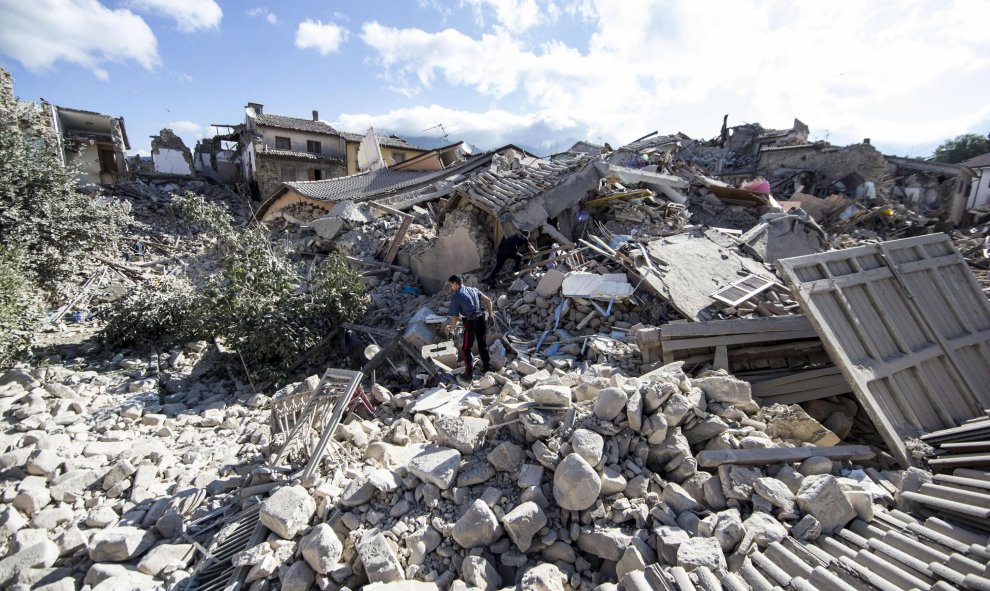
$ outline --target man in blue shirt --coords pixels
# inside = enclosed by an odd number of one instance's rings
[[[449,322],[447,329],[448,334],[453,334],[459,320],[463,319],[464,327],[464,335],[460,347],[465,366],[463,377],[468,382],[472,381],[473,371],[473,358],[471,350],[476,341],[478,345],[479,351],[485,373],[492,370],[486,338],[487,319],[493,315],[493,308],[491,299],[479,290],[475,288],[464,286],[461,277],[453,274],[448,281],[452,296],[448,312]]]

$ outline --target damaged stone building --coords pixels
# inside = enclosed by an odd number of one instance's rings
[[[266,198],[275,193],[284,182],[316,181],[357,173],[357,151],[363,135],[339,131],[319,119],[318,111],[313,111],[312,119],[306,119],[265,113],[263,104],[251,102],[245,107],[245,124],[239,128],[238,151],[236,157],[239,161],[242,178],[251,185],[256,199]],[[378,138],[382,156],[387,164],[396,164],[420,155],[429,150],[412,146],[399,137],[391,136]]]

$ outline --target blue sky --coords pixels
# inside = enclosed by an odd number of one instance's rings
[[[846,145],[868,137],[886,153],[925,157],[942,140],[965,132],[990,132],[990,1],[933,1],[633,0],[384,0],[379,2],[176,0],[0,0],[0,65],[14,73],[16,95],[27,100],[46,99],[57,104],[124,117],[133,151],[148,152],[150,135],[169,125],[192,147],[197,138],[212,134],[210,123],[241,123],[247,101],[263,102],[267,112],[308,118],[315,108],[322,119],[344,130],[360,132],[372,123],[377,130],[416,138],[438,133],[422,130],[442,123],[452,136],[486,148],[513,141],[547,154],[582,139],[619,145],[655,130],[708,139],[717,135],[725,112],[731,125],[757,121],[768,127],[789,127],[795,116],[811,126],[813,138]]]

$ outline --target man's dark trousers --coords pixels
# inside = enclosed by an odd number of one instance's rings
[[[487,345],[486,336],[487,328],[484,313],[474,318],[464,320],[464,334],[461,349],[462,354],[465,365],[464,376],[467,380],[473,378],[473,356],[471,350],[476,341],[478,344],[479,352],[485,372],[491,370],[490,361],[490,357]]]

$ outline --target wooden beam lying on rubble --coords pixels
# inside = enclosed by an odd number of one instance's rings
[[[706,467],[717,467],[724,464],[756,465],[798,462],[813,457],[821,456],[834,460],[864,460],[873,458],[876,454],[870,447],[861,445],[843,445],[845,446],[785,448],[710,450],[702,450],[696,457],[699,466]]]

